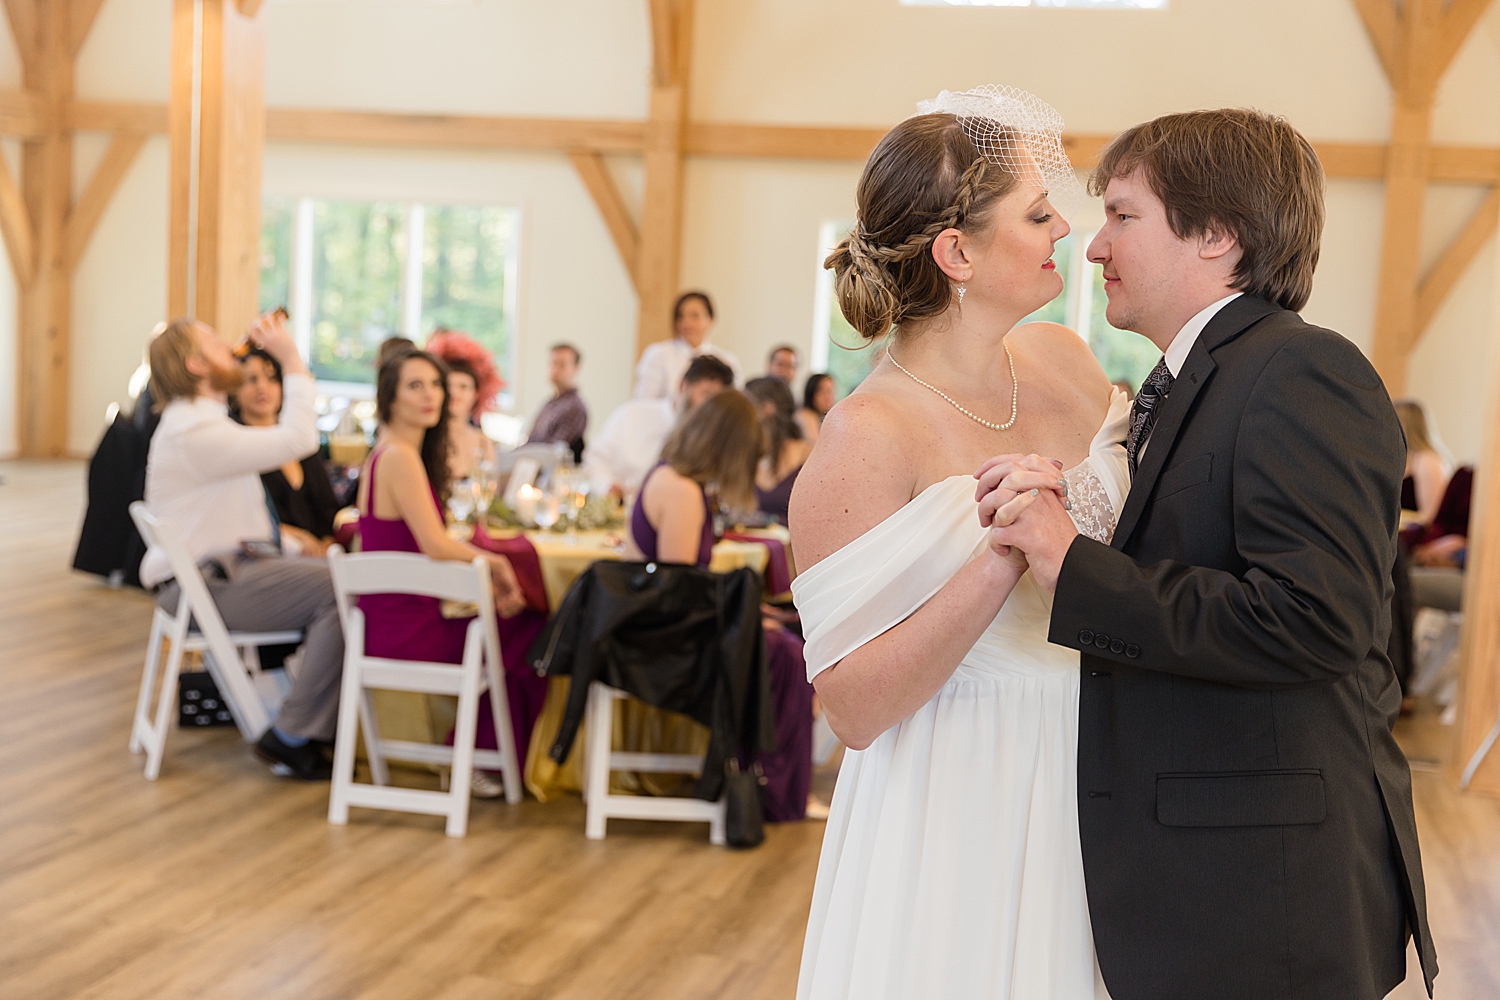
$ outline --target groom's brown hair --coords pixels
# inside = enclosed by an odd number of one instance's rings
[[[1226,230],[1237,238],[1242,255],[1232,277],[1236,288],[1298,312],[1310,296],[1325,216],[1323,169],[1310,143],[1283,118],[1248,109],[1223,109],[1170,114],[1136,126],[1114,138],[1104,150],[1089,183],[1090,193],[1102,197],[1110,180],[1139,171],[1165,207],[1169,224],[1178,237],[1188,239],[1212,230]]]

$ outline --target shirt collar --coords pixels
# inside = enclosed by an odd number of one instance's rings
[[[1211,320],[1227,305],[1243,294],[1237,291],[1207,306],[1188,321],[1167,348],[1164,354],[1165,363],[1174,379],[1178,376],[1193,346]]]

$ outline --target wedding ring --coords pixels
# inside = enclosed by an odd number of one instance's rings
[[[1034,498],[1039,496],[1039,490],[1034,488],[1029,491],[1031,496]]]

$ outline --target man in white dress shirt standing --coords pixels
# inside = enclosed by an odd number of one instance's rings
[[[637,366],[633,398],[637,400],[652,399],[673,400],[692,360],[700,355],[712,355],[725,363],[732,370],[735,387],[743,387],[744,380],[740,362],[734,354],[709,342],[708,336],[714,322],[714,309],[707,294],[699,291],[690,291],[679,296],[674,306],[674,337],[670,340],[653,343],[644,350]]]
[[[584,464],[596,492],[616,491],[622,494],[633,494],[660,458],[662,449],[679,416],[732,385],[733,372],[716,357],[703,355],[694,359],[681,379],[679,391],[674,399],[632,399],[611,413],[600,434],[585,449]]]
[[[277,772],[306,780],[327,780],[331,769],[317,742],[331,742],[335,733],[344,643],[329,569],[324,561],[277,555],[281,534],[259,474],[311,455],[319,447],[314,408],[315,382],[279,316],[267,313],[254,323],[248,337],[282,364],[284,397],[278,424],[269,428],[240,425],[227,416],[227,400],[245,378],[228,345],[203,323],[177,319],[152,340],[149,350],[152,395],[162,415],[149,450],[145,502],[153,514],[171,523],[202,570],[209,591],[227,627],[233,631],[304,630],[303,659],[273,726],[262,735],[254,751]],[[143,559],[139,577],[161,607],[175,611],[181,593],[164,552],[153,546]]]

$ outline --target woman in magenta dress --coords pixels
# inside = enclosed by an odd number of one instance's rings
[[[762,455],[764,438],[755,406],[740,392],[728,389],[684,415],[663,448],[662,461],[645,478],[630,518],[628,559],[688,564],[708,568],[715,540],[712,505],[707,488],[713,487],[722,503],[743,508],[753,507],[756,469]],[[806,815],[811,782],[812,686],[807,680],[801,639],[767,620],[765,638],[777,737],[776,751],[758,758],[766,779],[765,818],[774,823],[801,819]]]
[[[506,619],[521,612],[526,601],[509,560],[449,537],[441,513],[449,484],[445,369],[436,357],[411,347],[392,354],[380,367],[377,378],[377,412],[383,428],[361,478],[359,497],[361,550],[366,552],[395,551],[421,553],[433,559],[470,562],[477,556],[485,558],[490,566],[497,610]],[[369,655],[450,663],[461,663],[469,619],[443,617],[438,599],[411,595],[376,594],[361,596],[358,602],[367,622],[366,648]],[[504,790],[482,771],[474,770],[473,792],[482,797],[496,797]],[[485,745],[483,730],[489,728],[488,748],[494,749],[493,723],[482,725],[489,716],[489,700],[481,699],[481,746]],[[512,717],[522,760],[525,746],[516,698],[512,696]],[[507,671],[507,692],[513,685]]]

